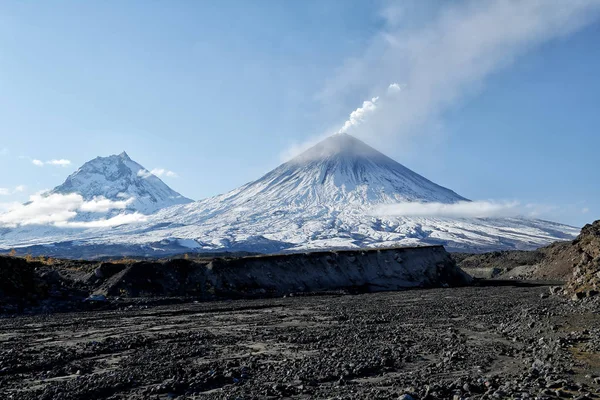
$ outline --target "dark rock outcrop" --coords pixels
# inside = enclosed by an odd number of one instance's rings
[[[580,299],[600,295],[600,220],[583,227],[580,234],[575,240],[567,242],[557,242],[534,251],[507,251],[478,254],[465,254],[455,253],[451,255],[458,266],[473,276],[479,278],[498,278],[502,279],[513,278],[536,280],[553,280],[567,282],[564,293],[575,299]]]
[[[600,294],[600,220],[596,220],[593,224],[588,224],[582,229],[581,234],[571,243],[578,255],[578,261],[574,268],[572,276],[567,285],[567,291],[573,294],[575,298],[590,297]]]
[[[63,296],[84,298],[91,294],[119,297],[191,297],[202,300],[230,298],[272,297],[293,293],[310,293],[335,290],[343,290],[367,292],[397,290],[406,288],[460,286],[470,283],[471,277],[459,269],[442,246],[370,250],[314,252],[310,253],[197,260],[177,259],[161,261],[128,261],[112,262],[54,261],[51,267],[40,262],[28,263],[25,259],[4,257],[0,261],[0,275],[6,283],[0,286],[2,298],[23,297],[42,300],[51,297],[52,289],[58,287]]]

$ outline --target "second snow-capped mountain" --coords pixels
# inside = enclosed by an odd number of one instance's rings
[[[193,201],[185,197],[173,190],[156,176],[134,161],[124,152],[120,154],[103,157],[98,157],[86,163],[66,179],[64,183],[53,189],[49,194],[66,194],[75,193],[79,194],[87,201],[99,198],[105,198],[112,201],[127,201],[126,211],[139,212],[143,214],[150,214],[162,208],[180,204],[189,203]]]

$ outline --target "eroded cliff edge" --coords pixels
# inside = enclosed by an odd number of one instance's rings
[[[93,294],[112,297],[189,297],[201,300],[282,296],[291,293],[309,293],[338,290],[369,292],[424,287],[462,286],[471,283],[471,277],[459,268],[442,246],[380,249],[374,250],[331,251],[278,255],[188,260],[174,259],[159,261],[145,261],[123,260],[116,262],[96,262],[65,260],[26,260],[22,258],[0,257],[0,307],[20,310],[39,304],[73,303]]]

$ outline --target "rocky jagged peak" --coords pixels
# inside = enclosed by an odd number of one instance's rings
[[[78,193],[86,200],[102,197],[115,201],[121,201],[125,199],[131,199],[127,210],[148,214],[169,206],[188,203],[192,201],[172,189],[161,180],[139,164],[131,159],[124,150],[121,154],[104,157],[98,157],[84,164],[66,179],[64,183],[55,188],[50,192],[62,194]]]

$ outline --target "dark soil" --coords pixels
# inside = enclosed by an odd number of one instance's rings
[[[549,288],[544,286],[495,286],[420,290],[356,295],[332,295],[182,304],[149,307],[142,303],[125,303],[112,310],[9,317],[0,320],[0,398],[25,399],[278,399],[282,398],[379,399],[401,399],[600,398],[600,306],[596,298],[573,302],[559,296],[548,296]]]

